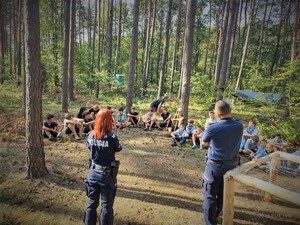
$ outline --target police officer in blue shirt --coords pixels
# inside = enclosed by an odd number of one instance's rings
[[[86,225],[96,225],[97,221],[97,208],[99,204],[100,195],[101,197],[101,202],[102,206],[100,218],[100,225],[113,225],[113,206],[116,190],[117,179],[116,179],[119,162],[115,160],[115,153],[121,151],[122,148],[116,135],[112,133],[112,118],[111,111],[105,108],[96,115],[95,126],[93,131],[87,136],[88,146],[91,153],[91,165],[88,179],[85,181],[86,191],[88,198],[88,203],[85,214],[84,223]]]
[[[217,123],[210,125],[204,133],[202,137],[203,142],[210,142],[210,148],[208,151],[208,157],[203,179],[203,200],[204,220],[206,225],[217,225],[217,218],[222,210],[223,204],[223,175],[229,170],[233,169],[238,165],[239,155],[239,150],[243,129],[242,124],[231,117],[231,107],[226,101],[218,101],[215,106],[216,113],[220,121]]]

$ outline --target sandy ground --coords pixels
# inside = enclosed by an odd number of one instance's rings
[[[114,207],[115,225],[203,225],[201,180],[205,165],[204,160],[205,152],[198,149],[191,149],[191,143],[187,143],[181,151],[178,147],[170,147],[171,139],[163,136],[163,131],[146,132],[137,128],[127,128],[117,132],[124,149],[117,157],[121,162],[118,178],[118,189]],[[87,201],[83,182],[88,174],[88,162],[89,154],[87,150],[85,141],[77,142],[70,140],[65,140],[61,142],[50,142],[45,139],[45,149],[46,163],[49,173],[45,178],[34,180],[26,179],[26,154],[24,150],[25,140],[21,132],[15,129],[8,134],[2,133],[0,145],[0,225],[7,225],[23,224],[28,225],[56,225],[81,224]],[[259,224],[286,225],[300,224],[300,207],[276,198],[273,203],[262,201],[264,193],[236,183],[234,205],[235,209],[234,224]],[[291,177],[288,181],[299,183],[299,178]]]

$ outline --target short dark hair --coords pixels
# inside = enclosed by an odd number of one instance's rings
[[[52,114],[47,114],[47,120],[49,120],[55,117],[54,116],[53,114]]]
[[[120,107],[118,111],[124,111],[124,108],[122,107]]]
[[[217,111],[218,114],[222,115],[226,115],[231,113],[231,108],[230,104],[222,100],[220,100],[216,103],[215,107]]]
[[[253,141],[255,142],[259,142],[259,137],[256,135],[255,134],[252,138]]]
[[[169,99],[169,96],[164,96],[163,99]]]

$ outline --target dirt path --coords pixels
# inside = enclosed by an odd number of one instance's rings
[[[123,152],[117,155],[121,162],[120,172],[118,176],[118,190],[114,208],[115,212],[115,225],[196,225],[203,224],[201,183],[201,179],[204,168],[204,151],[192,150],[189,142],[181,151],[178,147],[170,147],[171,139],[162,136],[162,131],[145,132],[137,128],[125,129],[117,133],[124,148]],[[33,225],[55,225],[82,224],[82,218],[87,200],[84,192],[83,181],[88,175],[88,153],[85,142],[74,142],[56,143],[45,141],[46,164],[50,174],[45,178],[31,181],[25,178],[25,163],[24,138],[18,138],[1,141],[0,146],[0,198],[1,202],[0,219],[0,225],[16,224]],[[289,224],[300,224],[299,207],[278,200],[274,203],[262,202],[262,192],[236,184],[234,224],[270,224],[274,225]]]

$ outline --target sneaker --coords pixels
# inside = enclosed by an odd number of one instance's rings
[[[163,130],[163,128],[161,127],[159,127],[158,130]]]
[[[56,138],[51,136],[50,135],[49,140],[55,142],[56,140]]]
[[[196,144],[193,144],[192,149],[195,149],[197,147]]]
[[[144,132],[145,131],[149,130],[149,128],[144,128]]]
[[[177,144],[175,142],[170,145],[172,146],[177,146]]]

